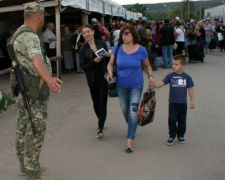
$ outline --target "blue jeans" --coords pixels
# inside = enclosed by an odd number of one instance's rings
[[[128,129],[127,138],[130,139],[135,139],[135,135],[138,123],[138,113],[139,105],[142,93],[143,87],[139,88],[128,88],[118,87],[117,85],[117,91],[120,102],[120,104],[123,114],[128,125]]]
[[[173,45],[167,45],[165,46],[161,46],[162,51],[163,55],[164,67],[167,68],[172,67],[173,53]],[[168,63],[169,61],[169,65]]]
[[[219,46],[219,43],[217,34],[214,33],[213,38],[216,43],[217,47]]]
[[[169,117],[168,121],[169,129],[169,134],[171,138],[175,138],[177,135],[178,139],[180,137],[184,137],[184,135],[186,131],[186,125],[187,107],[187,103],[169,103]]]

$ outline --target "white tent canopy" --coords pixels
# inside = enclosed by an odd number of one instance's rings
[[[61,0],[61,5],[66,7],[68,6],[79,9],[85,10],[91,12],[95,12],[106,15],[121,17],[127,20],[131,19],[138,20],[138,18],[142,16],[142,14],[140,13],[135,13],[128,11],[122,6],[116,3],[111,0]],[[20,4],[21,5],[17,5],[5,7],[0,7],[0,13],[16,11],[19,11],[24,9],[24,5]],[[50,1],[42,0],[41,4],[45,7],[52,7],[57,5],[58,4],[58,0],[54,0]]]
[[[61,5],[66,6],[71,6],[71,7],[80,9],[87,10],[88,9],[87,5],[87,1],[85,0],[75,0],[77,1],[71,0],[62,0],[61,3]]]
[[[143,15],[140,13],[134,13],[132,12],[126,13],[127,11],[125,8],[118,4],[110,0],[75,0],[77,1],[71,0],[62,0],[61,3],[61,5],[66,6],[68,6],[80,9],[86,10],[92,12],[96,12],[113,16],[123,17],[124,19],[128,20],[131,18],[135,19],[133,20],[139,20],[137,19]],[[127,15],[128,13],[128,17]]]

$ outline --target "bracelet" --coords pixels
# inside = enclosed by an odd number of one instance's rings
[[[149,75],[148,73],[148,78],[152,76],[153,78],[153,75]]]

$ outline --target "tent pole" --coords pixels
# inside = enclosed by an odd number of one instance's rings
[[[56,30],[56,55],[59,56],[61,55],[61,39],[60,35],[61,37],[60,21],[60,12],[61,4],[61,0],[58,0],[58,4],[59,5],[55,6],[55,14]],[[61,60],[60,58],[57,62],[57,77],[61,79]]]

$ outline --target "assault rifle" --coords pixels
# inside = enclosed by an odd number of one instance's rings
[[[22,74],[19,67],[18,62],[18,61],[13,50],[13,47],[10,42],[6,47],[9,54],[10,58],[12,62],[12,67],[14,71],[14,75],[15,74],[19,89],[19,90],[21,93],[23,99],[24,107],[27,110],[32,130],[34,136],[36,136],[36,132],[33,121],[32,120],[31,109],[28,96],[24,86],[24,83],[22,78]]]

